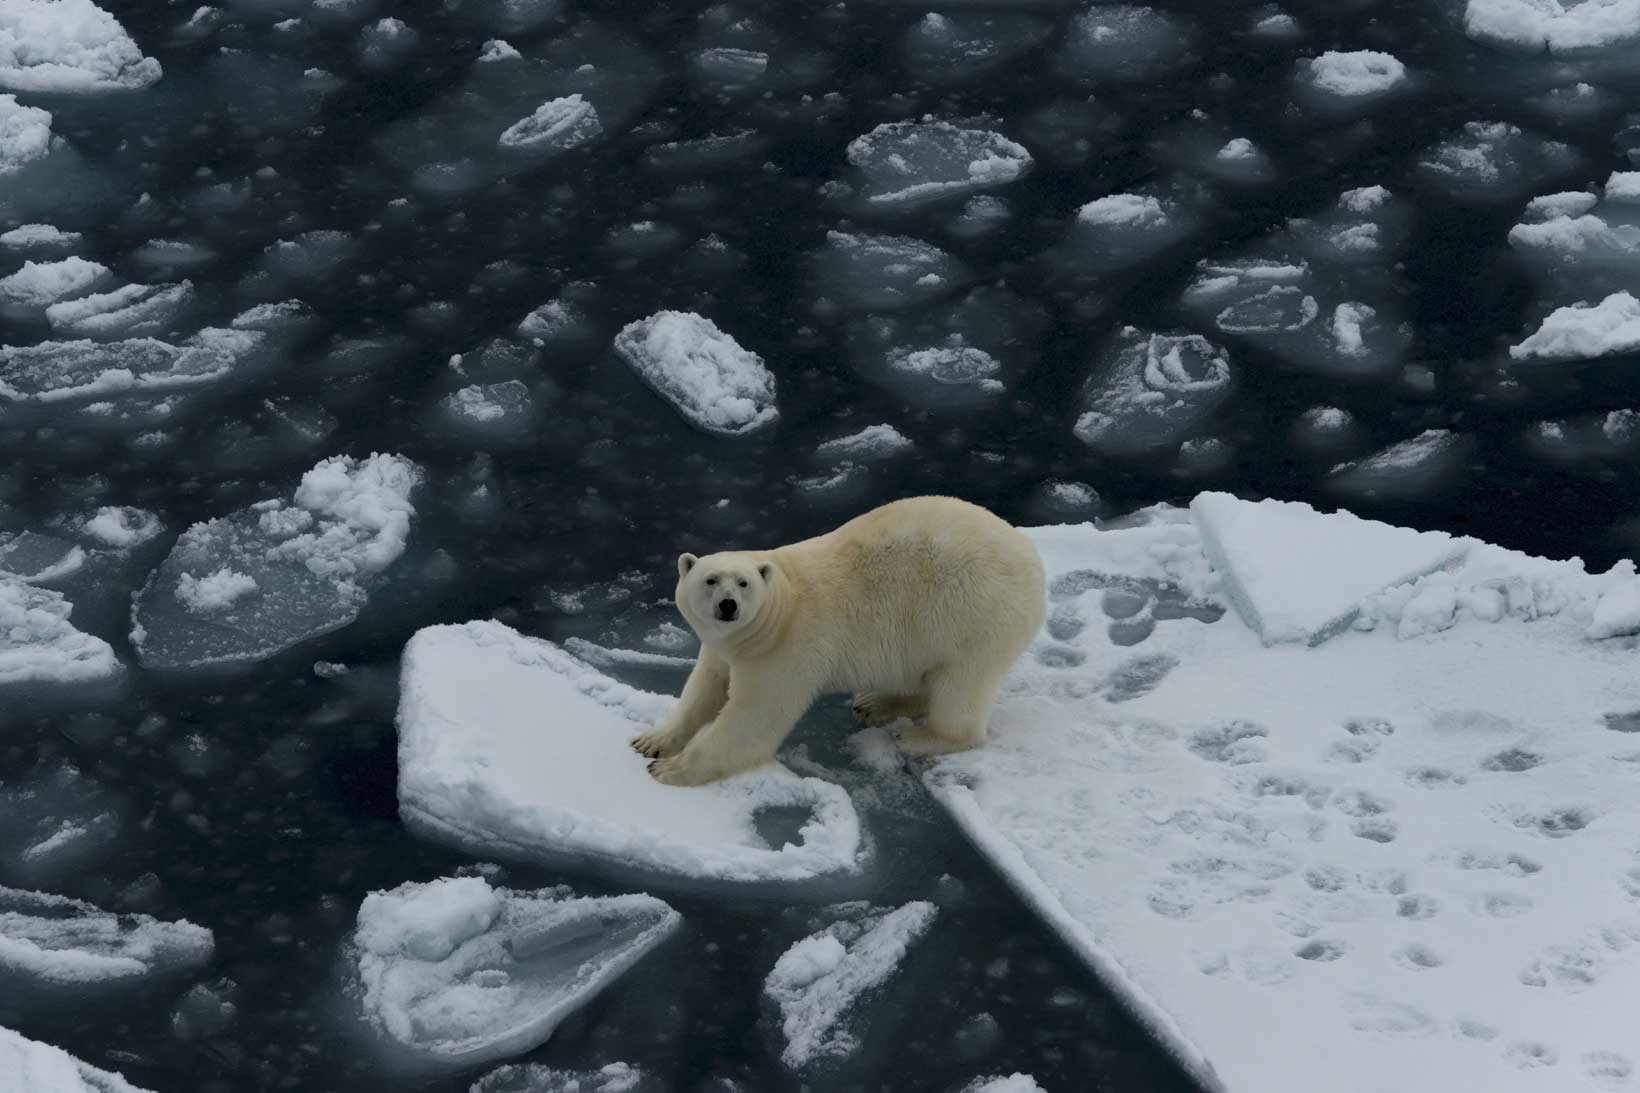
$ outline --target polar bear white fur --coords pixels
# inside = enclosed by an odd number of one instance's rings
[[[1028,538],[982,507],[949,497],[919,497],[883,505],[822,536],[774,549],[679,556],[676,604],[701,641],[700,656],[676,705],[656,728],[633,741],[658,781],[678,785],[699,785],[766,763],[817,695],[852,691],[855,713],[869,724],[883,725],[905,717],[921,722],[899,736],[902,751],[923,756],[975,747],[984,742],[992,707],[1002,679],[1042,626],[1046,608],[1044,568]]]

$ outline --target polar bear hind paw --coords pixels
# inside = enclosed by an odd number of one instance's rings
[[[941,734],[924,725],[916,725],[897,734],[896,741],[901,753],[913,757],[932,757],[972,749],[984,743],[983,738],[958,738]]]
[[[850,705],[851,713],[856,720],[868,727],[881,727],[889,725],[902,718],[917,719],[927,715],[927,701],[924,695],[902,695],[872,692],[855,694]]]

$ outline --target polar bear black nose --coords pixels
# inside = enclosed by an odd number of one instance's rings
[[[717,606],[717,615],[720,620],[725,621],[731,621],[736,618],[738,610],[738,606],[736,602],[732,600],[722,600]]]

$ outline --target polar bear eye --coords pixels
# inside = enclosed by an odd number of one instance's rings
[[[744,579],[740,579],[738,582],[739,587],[744,588],[748,587],[748,582]]]
[[[704,583],[708,586],[713,586],[717,584],[717,577],[708,577]]]

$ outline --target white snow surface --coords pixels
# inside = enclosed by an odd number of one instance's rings
[[[782,1061],[795,1071],[822,1059],[846,1056],[859,1045],[856,1037],[847,1026],[847,1019],[861,997],[883,985],[896,972],[911,946],[930,929],[938,912],[935,904],[916,900],[891,911],[869,914],[859,919],[844,919],[795,943],[778,958],[765,980],[764,992],[778,1007],[784,1041]]]
[[[481,877],[457,877],[404,885],[368,895],[361,904],[350,954],[357,976],[352,988],[367,1023],[389,1041],[430,1060],[471,1065],[527,1052],[549,1038],[556,1026],[651,951],[676,929],[682,918],[664,902],[646,895],[567,899],[554,890],[533,892],[494,888]]]
[[[1478,40],[1539,51],[1580,51],[1631,43],[1640,40],[1640,0],[1467,0],[1462,21],[1467,35]]]
[[[9,975],[30,983],[60,988],[106,986],[194,968],[208,961],[215,947],[212,931],[185,921],[163,922],[141,914],[115,915],[88,903],[50,894],[0,887],[0,980]]]
[[[1307,62],[1307,83],[1317,90],[1331,95],[1350,98],[1382,94],[1403,83],[1407,79],[1405,66],[1391,54],[1369,50],[1357,50],[1347,52],[1327,51]]]
[[[159,62],[144,55],[113,15],[88,0],[0,0],[0,90],[80,94],[138,90],[156,82],[163,74]]]
[[[1106,587],[1210,603],[1248,575],[1211,568],[1198,523],[1165,506],[1103,531],[1087,525],[1029,530],[1045,560],[1058,639],[1046,633],[1005,682],[986,748],[935,761],[924,783],[993,864],[1099,976],[1128,1001],[1206,1087],[1240,1093],[1324,1089],[1332,1093],[1430,1093],[1459,1088],[1501,1093],[1596,1091],[1637,1066],[1630,1000],[1640,996],[1640,858],[1636,857],[1639,686],[1632,639],[1591,640],[1591,620],[1640,610],[1632,563],[1594,577],[1578,561],[1553,562],[1474,542],[1461,562],[1374,597],[1355,628],[1317,646],[1266,643],[1232,611],[1212,622],[1169,613],[1139,645],[1116,646],[1100,614]],[[1260,559],[1282,558],[1297,583],[1334,540],[1316,521],[1363,531],[1347,517],[1316,515],[1264,540]]]
[[[0,1027],[0,1093],[146,1093],[125,1080],[118,1074],[90,1066],[53,1045],[31,1040],[7,1028]]]
[[[674,699],[626,687],[547,641],[525,637],[498,622],[424,628],[408,642],[403,660],[399,713],[399,811],[409,825],[428,835],[481,853],[552,862],[584,860],[657,877],[721,882],[794,883],[857,870],[863,854],[859,821],[846,792],[831,783],[798,777],[776,763],[707,787],[687,789],[662,785],[648,775],[647,761],[628,745],[667,711]],[[800,843],[771,848],[755,833],[754,816],[763,809],[782,805],[811,809]]]
[[[661,311],[625,326],[615,337],[614,348],[639,376],[693,424],[708,432],[728,436],[742,435],[768,426],[778,418],[774,378],[760,356],[744,348],[709,319],[691,312]]]
[[[61,260],[40,262],[26,261],[20,270],[0,280],[0,300],[27,307],[45,307],[58,301],[86,292],[109,274],[108,267],[73,256]]]
[[[1610,295],[1596,304],[1577,304],[1557,309],[1545,318],[1536,331],[1509,350],[1510,357],[1519,360],[1580,360],[1640,351],[1640,300],[1625,290]]]
[[[44,158],[50,150],[52,115],[45,110],[19,104],[14,95],[0,95],[0,177],[18,172],[26,165]]]
[[[109,678],[120,670],[112,648],[103,640],[77,630],[68,620],[73,608],[60,593],[33,587],[12,577],[0,576],[0,685],[30,683],[83,683]]]

